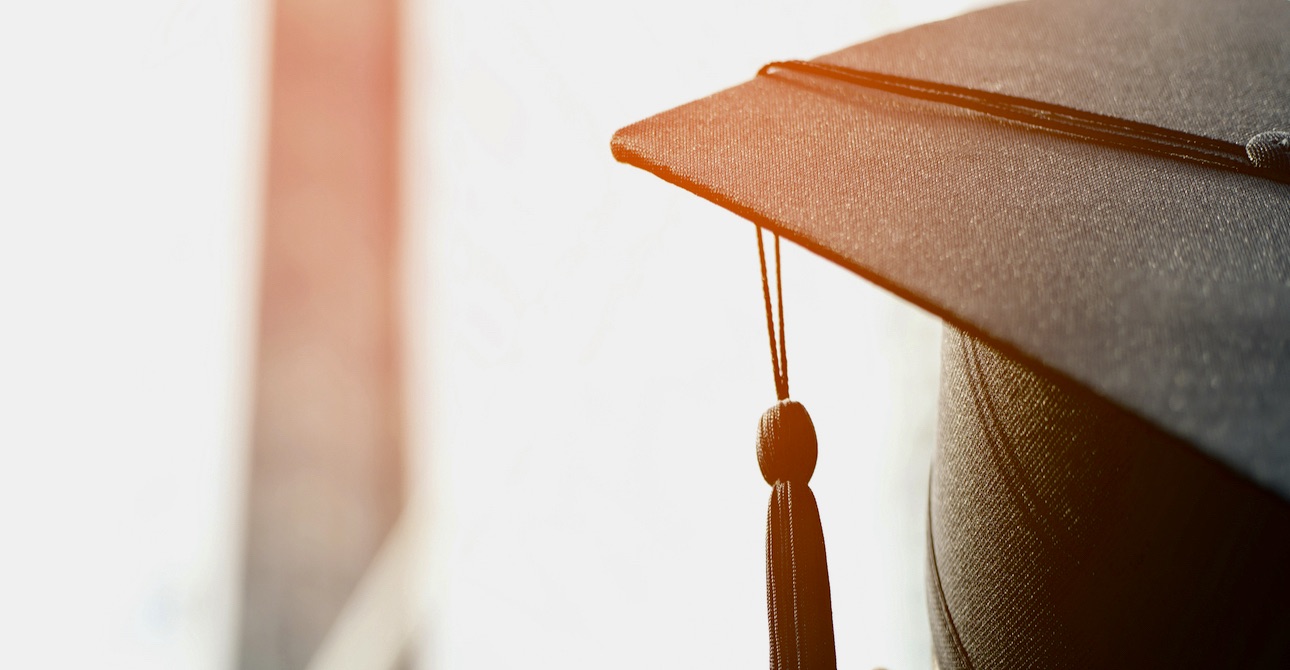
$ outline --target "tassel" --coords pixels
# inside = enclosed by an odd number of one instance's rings
[[[756,229],[772,365],[779,402],[763,414],[758,431],[757,458],[764,479],[773,487],[767,518],[766,560],[768,621],[770,644],[770,670],[837,670],[826,554],[817,504],[808,483],[814,471],[818,452],[817,438],[811,418],[802,404],[789,399],[788,373],[778,235],[774,236],[776,287],[780,330],[776,336],[764,245],[760,228]]]
[[[808,483],[815,467],[818,449],[815,431],[809,415],[800,403],[786,398],[768,410],[761,419],[757,444],[758,461],[764,478],[773,488],[768,510],[766,552],[767,598],[771,670],[836,670],[836,661],[829,581],[823,533],[816,502]]]

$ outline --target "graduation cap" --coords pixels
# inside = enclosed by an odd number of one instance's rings
[[[812,60],[773,62],[743,84],[621,129],[612,139],[613,156],[691,191],[903,297],[945,319],[940,424],[929,489],[927,591],[935,654],[940,668],[1047,667],[1290,667],[1290,131],[1290,3],[1283,0],[1028,0],[906,30]],[[814,434],[805,413],[784,400],[763,418],[759,451],[809,452],[765,474],[775,484],[767,549],[772,668],[834,667],[827,573],[813,500],[780,493],[781,479],[804,489],[814,463]],[[786,354],[771,325],[773,358]],[[773,313],[770,281],[764,283],[768,321]]]

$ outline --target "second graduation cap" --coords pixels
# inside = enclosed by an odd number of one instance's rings
[[[911,29],[809,61],[771,64],[749,82],[624,128],[612,140],[614,155],[729,209],[945,318],[940,425],[929,493],[927,593],[937,661],[941,668],[1082,667],[1287,667],[1290,663],[1290,132],[1290,4],[1282,0],[1029,0]]]

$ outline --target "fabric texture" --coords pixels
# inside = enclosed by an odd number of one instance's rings
[[[939,436],[930,490],[928,597],[937,660],[942,670],[969,668],[1268,668],[1290,666],[1290,521],[1286,503],[1114,405],[1074,385],[1050,377],[952,326],[945,330]]]
[[[1290,187],[1273,181],[1037,131],[972,112],[789,72],[773,73],[622,129],[611,143],[618,159],[651,171],[868,278],[1021,359],[1081,384],[1278,494],[1290,498],[1290,320]],[[1279,0],[1028,0],[912,29],[824,56],[821,62],[991,91],[1128,119],[1244,145],[1259,132],[1290,129],[1290,3]]]

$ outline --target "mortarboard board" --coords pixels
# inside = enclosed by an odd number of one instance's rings
[[[1290,6],[1282,0],[1029,0],[907,30],[809,61],[770,65],[748,82],[619,130],[612,142],[614,156],[700,195],[945,318],[940,425],[929,494],[928,598],[937,660],[942,668],[1113,666],[1140,667],[1264,667],[1290,664],[1290,136]]]

